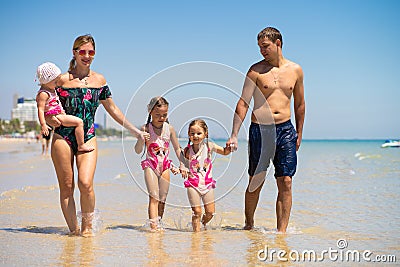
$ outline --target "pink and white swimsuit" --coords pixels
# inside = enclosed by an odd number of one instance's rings
[[[212,169],[211,152],[209,147],[204,142],[200,144],[199,152],[194,153],[192,146],[189,146],[189,175],[188,179],[184,182],[185,188],[192,187],[198,191],[201,195],[205,195],[210,189],[215,188],[216,181],[212,177]]]
[[[147,148],[146,159],[141,162],[142,169],[149,167],[155,172],[157,176],[161,176],[163,172],[171,167],[171,160],[167,157],[169,156],[169,152],[170,132],[168,123],[164,122],[163,125],[161,136],[158,136],[154,131],[153,127],[151,123],[148,124],[148,126],[150,137]]]
[[[44,89],[40,89],[38,92],[38,94],[42,92],[48,93],[49,97],[45,104],[45,108],[44,112],[45,116],[52,115],[58,115],[65,112],[61,104],[58,96],[56,92],[52,92]]]

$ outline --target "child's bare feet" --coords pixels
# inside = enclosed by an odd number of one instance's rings
[[[90,152],[94,150],[94,147],[90,146],[86,144],[81,144],[83,145],[78,146],[78,151],[81,152]]]
[[[200,215],[197,215],[193,214],[192,217],[192,223],[193,231],[195,232],[199,232],[200,230]]]
[[[210,222],[214,215],[213,213],[206,213],[204,214],[203,215],[201,221],[204,226],[205,227],[208,222]]]
[[[88,229],[83,230],[81,234],[83,238],[84,237],[93,237],[94,235],[93,230],[90,228],[86,228]]]
[[[158,228],[158,218],[156,219],[149,219],[150,231],[153,232],[157,232]]]

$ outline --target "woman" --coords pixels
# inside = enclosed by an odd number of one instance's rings
[[[92,236],[92,221],[94,213],[95,203],[95,195],[93,187],[93,182],[97,159],[97,143],[94,128],[94,121],[96,110],[99,104],[102,104],[111,117],[126,128],[136,137],[144,140],[144,137],[148,135],[140,131],[130,123],[125,120],[125,116],[115,104],[111,97],[111,93],[104,77],[100,74],[93,71],[90,67],[95,55],[95,43],[92,35],[84,35],[76,38],[72,51],[73,55],[68,72],[61,75],[57,90],[61,103],[64,108],[66,113],[76,116],[82,119],[84,123],[85,142],[89,145],[95,148],[93,151],[84,153],[77,151],[77,145],[73,127],[65,127],[54,121],[49,123],[59,127],[55,131],[52,143],[51,155],[58,179],[60,191],[60,202],[62,211],[67,224],[72,235]],[[78,174],[78,187],[80,191],[80,200],[82,216],[81,230],[77,222],[74,195],[74,159],[75,157]]]

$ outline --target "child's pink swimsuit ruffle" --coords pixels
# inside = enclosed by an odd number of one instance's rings
[[[48,94],[49,95],[49,99],[46,101],[45,106],[44,115],[48,116],[51,115],[57,115],[65,112],[59,100],[59,98],[56,92],[52,92],[44,89],[40,89],[38,92],[38,94],[42,92],[44,92]]]

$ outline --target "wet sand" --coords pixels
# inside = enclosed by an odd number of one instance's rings
[[[349,148],[341,144],[328,144],[304,143],[300,155],[299,170],[294,179],[294,202],[288,233],[284,235],[275,232],[275,210],[276,186],[273,177],[268,177],[263,189],[256,215],[256,228],[252,231],[243,231],[243,193],[246,186],[247,175],[243,170],[243,164],[246,160],[246,144],[242,144],[238,154],[229,159],[215,158],[215,175],[222,175],[217,182],[216,194],[218,199],[216,203],[217,214],[207,231],[192,234],[190,226],[191,213],[182,179],[177,176],[171,176],[171,186],[164,219],[165,232],[151,233],[146,225],[147,211],[147,197],[144,191],[142,173],[139,167],[140,157],[130,152],[133,143],[99,142],[99,157],[95,180],[96,204],[98,215],[96,219],[97,232],[93,238],[70,237],[58,203],[58,187],[50,157],[41,156],[41,144],[33,142],[6,142],[2,140],[0,144],[0,245],[0,264],[4,266],[151,266],[155,265],[170,266],[257,266],[272,262],[272,266],[309,266],[310,262],[280,261],[276,258],[261,260],[259,252],[267,246],[269,250],[297,251],[314,250],[319,253],[330,248],[338,250],[337,241],[343,238],[348,244],[347,250],[371,250],[374,255],[399,255],[400,247],[398,243],[400,222],[399,211],[400,151],[375,149],[375,144],[351,144]],[[326,259],[313,265],[336,266],[339,262]],[[359,160],[355,153],[380,156]],[[357,266],[366,262],[346,262],[346,266]],[[79,208],[79,195],[76,190],[75,199]],[[223,169],[230,161],[229,170]]]

